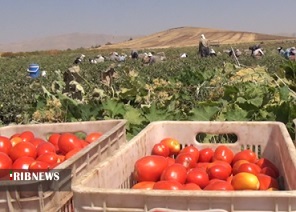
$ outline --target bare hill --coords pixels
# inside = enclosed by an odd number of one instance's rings
[[[19,42],[13,43],[4,44],[0,44],[0,52],[25,52],[45,50],[53,50],[51,49],[61,50],[83,48],[89,48],[93,46],[105,45],[107,43],[114,43],[121,42],[129,40],[132,36],[118,36],[102,34],[98,34],[76,33],[72,33],[70,34],[66,34],[41,38]]]
[[[103,49],[106,48],[128,48],[132,49],[155,48],[182,47],[189,46],[196,46],[198,43],[201,34],[205,34],[206,38],[207,38],[213,43],[225,44],[240,43],[246,43],[259,41],[278,40],[296,39],[296,38],[285,36],[263,34],[251,32],[244,32],[224,30],[206,28],[188,27],[180,27],[167,30],[161,32],[127,41],[118,43],[111,45],[106,45],[99,47]]]

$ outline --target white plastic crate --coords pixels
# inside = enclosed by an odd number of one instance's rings
[[[146,128],[131,140],[119,151],[113,156],[106,160],[74,184],[72,184],[72,189],[74,193],[74,207],[75,211],[134,212],[145,212],[156,211],[155,208],[167,208],[166,212],[179,210],[188,211],[231,211],[235,212],[258,211],[296,211],[296,151],[291,138],[284,124],[279,122],[213,122],[195,121],[191,122],[187,121],[163,121],[149,124]],[[271,160],[279,169],[281,176],[283,176],[285,190],[279,191],[186,191],[145,190],[129,189],[133,185],[132,172],[136,161],[145,155],[149,155],[154,144],[158,143],[162,139],[166,137],[172,137],[177,139],[183,146],[192,144],[200,148],[210,147],[215,148],[218,144],[197,142],[196,137],[199,133],[216,134],[235,134],[238,140],[234,143],[225,144],[235,152],[250,148],[261,156]]]
[[[88,172],[100,162],[110,156],[126,142],[126,127],[125,129],[126,120],[102,120],[100,121],[89,121],[65,123],[44,124],[22,125],[18,125],[8,126],[0,128],[0,135],[9,137],[15,133],[19,133],[28,130],[32,131],[36,137],[45,139],[49,135],[52,133],[56,133],[69,132],[76,133],[78,132],[86,134],[97,131],[104,133],[97,141],[90,144],[70,158],[54,168],[57,170],[69,169],[71,170],[71,183],[75,182],[78,178],[77,177]],[[37,192],[32,196],[32,192],[30,192],[30,197],[26,197],[22,193],[28,194],[21,189],[17,192],[0,192],[0,211],[46,211],[73,211],[72,191],[65,191],[61,189],[61,191],[42,191],[38,193]],[[65,185],[70,182],[65,180],[64,184],[62,184],[57,188],[61,188]],[[17,184],[15,181],[13,184]]]

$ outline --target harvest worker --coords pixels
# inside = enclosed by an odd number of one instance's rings
[[[131,58],[134,59],[138,59],[138,55],[139,57],[138,52],[137,50],[132,50],[131,53]]]
[[[201,37],[199,43],[199,53],[201,56],[202,57],[207,57],[209,54],[209,43],[207,39],[205,38],[204,34],[201,34]]]

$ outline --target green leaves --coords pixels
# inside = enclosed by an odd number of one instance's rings
[[[157,109],[156,104],[154,103],[152,103],[150,107],[143,110],[145,113],[144,112],[144,117],[145,117],[148,123],[156,121],[165,120],[171,119],[172,118],[170,112],[169,114],[168,110],[161,109]]]
[[[109,118],[114,119],[121,117],[125,114],[124,104],[111,99],[109,99],[104,102],[102,102],[102,106],[101,107],[104,112],[103,111],[104,116]]]
[[[247,118],[248,112],[239,107],[238,105],[234,104],[230,109],[229,107],[227,111],[226,111],[224,116],[227,121],[246,121],[249,119]]]
[[[189,119],[191,120],[200,121],[208,121],[213,120],[214,117],[220,109],[218,105],[214,103],[210,102],[206,102],[199,104],[199,106],[195,108],[191,111],[192,115]]]

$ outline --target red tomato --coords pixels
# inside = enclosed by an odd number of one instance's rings
[[[199,158],[198,162],[211,162],[214,155],[214,150],[211,148],[204,148],[205,149],[201,149],[199,152]]]
[[[169,166],[175,163],[175,159],[170,157],[166,157],[168,162],[168,166]]]
[[[230,164],[231,164],[233,159],[234,155],[233,151],[231,149],[224,145],[219,145],[221,146],[218,146],[215,150],[213,157],[213,161],[215,161],[219,160],[224,161]]]
[[[9,138],[11,139],[15,137],[19,137],[20,135],[20,133],[16,133],[14,134]]]
[[[134,171],[134,178],[137,182],[146,181],[158,181],[160,178],[163,171],[167,166],[168,165],[168,161],[166,157],[155,155],[148,155],[150,156],[145,156],[137,160],[135,164]]]
[[[80,151],[82,149],[80,148],[75,148],[73,149],[66,154],[65,156],[65,160],[69,159],[70,158]]]
[[[157,181],[154,185],[153,189],[158,190],[183,190],[184,188],[184,186],[180,183],[177,181]]]
[[[207,169],[210,163],[208,162],[199,162],[195,164],[195,168],[200,168],[206,171],[207,171]]]
[[[255,152],[252,151],[248,149],[244,150],[235,154],[233,159],[232,162],[233,165],[236,161],[241,160],[246,160],[250,162],[251,163],[255,163],[258,159],[258,158]]]
[[[175,164],[176,163],[183,165],[186,169],[190,169],[195,167],[196,163],[195,156],[193,154],[189,153],[179,153],[176,158],[175,160]]]
[[[9,155],[13,161],[14,161],[19,158],[25,156],[31,157],[36,159],[37,153],[36,147],[31,143],[29,142],[25,142],[23,141],[16,144],[16,145],[11,148]]]
[[[61,134],[59,133],[53,133],[49,136],[48,141],[48,142],[52,143],[55,147],[57,152],[59,151],[58,142],[59,138]]]
[[[90,144],[91,143],[89,143],[84,140],[79,139],[82,147],[83,148]]]
[[[12,161],[11,159],[6,153],[0,152],[0,177],[3,177],[7,175],[12,166]]]
[[[183,188],[184,186],[183,190],[202,190],[197,184],[193,183],[188,183],[184,184]]]
[[[260,158],[262,159],[259,159],[256,163],[261,169],[265,167],[269,167],[274,170],[275,174],[276,174],[276,178],[279,177],[279,171],[275,164],[273,163],[269,160],[265,158]]]
[[[257,176],[251,173],[243,172],[241,172],[232,177],[231,183],[234,189],[237,190],[258,190],[260,185],[260,183]]]
[[[59,138],[58,142],[58,146],[61,153],[65,155],[66,154],[73,149],[77,148],[81,148],[82,147],[80,142],[77,136],[71,133],[63,133]]]
[[[56,151],[56,150],[53,144],[49,142],[46,142],[39,144],[37,148],[37,157],[42,155],[43,154],[50,152],[55,153]]]
[[[265,167],[261,169],[260,173],[263,174],[270,176],[273,178],[277,178],[275,171],[271,168],[269,167]]]
[[[9,138],[4,136],[0,136],[0,152],[5,152],[3,153],[9,154],[9,152],[12,147],[12,146],[11,142]]]
[[[207,168],[207,172],[208,170],[208,169],[212,167],[213,166],[218,164],[219,165],[223,165],[226,169],[227,167],[227,172],[230,173],[232,173],[232,168],[230,164],[224,161],[216,161],[211,163],[210,163]]]
[[[261,170],[261,168],[257,165],[253,163],[244,163],[240,165],[238,169],[237,174],[241,172],[245,172],[254,174],[255,175],[259,174]]]
[[[186,183],[193,183],[197,185],[201,188],[203,189],[205,187],[209,184],[209,177],[206,171],[200,168],[194,168],[190,170],[189,170],[187,174]]]
[[[165,145],[162,143],[158,143],[154,145],[151,152],[152,155],[158,155],[162,156],[167,157],[170,155],[170,151],[169,147]]]
[[[239,160],[235,162],[232,167],[232,171],[233,175],[236,175],[237,174],[239,170],[238,170],[241,165],[245,163],[251,163],[249,161],[245,160]]]
[[[45,171],[49,170],[50,166],[48,163],[41,161],[35,161],[31,163],[29,167],[29,171],[32,172]]]
[[[208,169],[207,173],[208,173],[210,179],[214,179],[227,180],[228,176],[229,177],[231,173],[227,167],[221,164],[216,164],[214,165],[209,168]]]
[[[25,156],[21,157],[15,160],[12,165],[12,169],[15,170],[29,170],[29,167],[31,163],[35,161],[35,159],[31,157],[30,157]]]
[[[209,184],[211,184],[217,182],[228,182],[226,180],[214,179],[210,179]]]
[[[279,185],[276,179],[264,174],[258,174],[257,177],[259,181],[260,184],[259,189],[260,190],[267,190],[271,188],[275,188],[275,189],[279,190]]]
[[[227,191],[232,191],[234,190],[233,186],[229,183],[225,181],[221,181],[223,180],[219,181],[215,181],[207,185],[203,190],[212,190]]]
[[[179,141],[173,138],[168,138],[170,137],[166,138],[165,138],[160,141],[160,143],[162,143],[167,146],[169,147],[170,151],[170,155],[177,155],[180,151],[181,147]]]
[[[151,190],[153,189],[155,182],[153,181],[143,181],[141,182],[137,183],[131,187],[133,188],[131,189],[138,189]]]
[[[58,161],[59,158],[57,154],[53,152],[47,152],[37,157],[36,161],[42,161],[48,163],[49,165],[53,165],[59,162]]]
[[[198,162],[199,156],[199,150],[195,147],[192,145],[188,146],[186,146],[186,147],[180,150],[179,154],[184,153],[189,153],[193,155],[195,159],[195,162]]]
[[[186,180],[187,175],[187,171],[185,167],[183,165],[176,163],[164,169],[161,175],[160,180],[167,181],[174,180],[180,182],[182,184],[184,184]]]
[[[94,132],[90,133],[86,136],[85,141],[89,143],[91,143],[98,140],[103,134],[104,133],[98,132]]]
[[[18,136],[22,138],[22,141],[29,142],[30,141],[35,137],[33,132],[31,131],[25,131],[23,132]]]
[[[39,144],[47,142],[43,139],[39,138],[34,138],[28,142],[32,143],[36,148],[37,148]]]
[[[22,138],[21,138],[17,136],[10,138],[10,141],[12,145],[12,147],[16,145],[18,143],[22,142]]]

